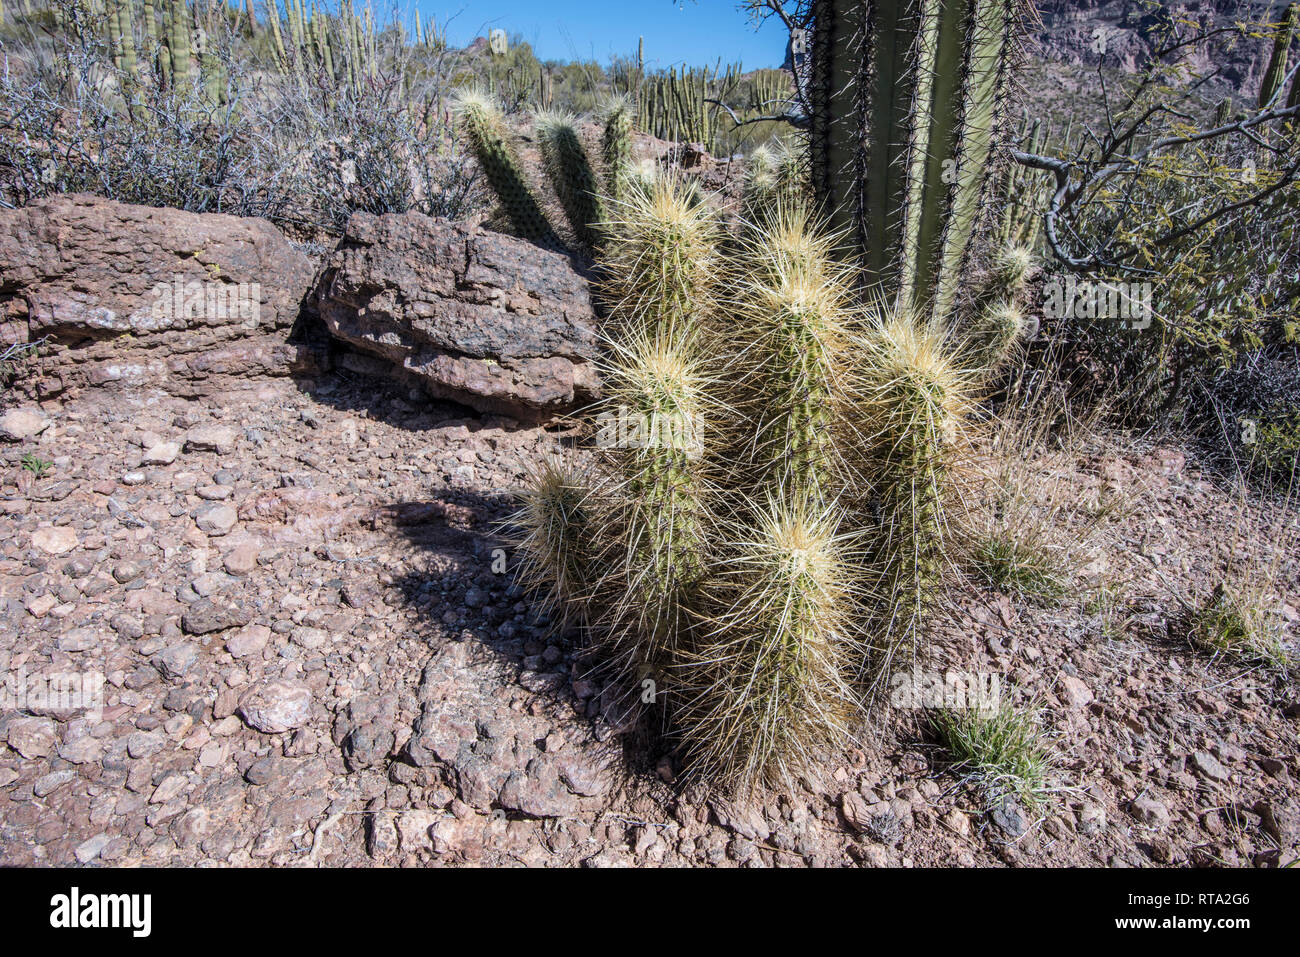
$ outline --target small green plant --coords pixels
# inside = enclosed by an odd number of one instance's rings
[[[1291,664],[1292,658],[1284,640],[1285,623],[1278,611],[1269,608],[1269,596],[1261,589],[1237,589],[1220,582],[1202,605],[1191,616],[1191,639],[1194,644],[1213,655],[1223,655],[1234,661],[1249,665],[1262,665],[1269,669],[1286,672]]]
[[[1057,601],[1066,594],[1069,580],[1067,571],[1053,553],[1049,544],[1035,537],[1014,534],[1010,529],[1003,528],[975,544],[972,557],[972,567],[991,587],[1019,597],[1043,601]]]
[[[1005,704],[994,713],[985,714],[975,710],[937,710],[932,717],[933,730],[954,761],[953,770],[963,774],[980,788],[991,806],[1005,796],[1013,796],[1026,806],[1037,807],[1043,804],[1050,792],[1048,779],[1053,763],[1052,754],[1039,715],[1029,710],[1018,710]]]
[[[53,467],[53,463],[49,461],[41,459],[35,453],[29,452],[24,454],[21,460],[21,468],[32,474],[35,479],[42,479]]]

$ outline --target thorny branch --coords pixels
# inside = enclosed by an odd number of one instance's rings
[[[1136,250],[1097,248],[1078,251],[1062,238],[1063,229],[1073,232],[1066,221],[1072,211],[1077,215],[1106,183],[1118,176],[1139,176],[1156,156],[1179,147],[1239,136],[1281,158],[1289,152],[1259,134],[1259,130],[1300,116],[1300,105],[1284,107],[1281,99],[1300,71],[1300,64],[1294,66],[1266,105],[1235,120],[1203,130],[1158,137],[1141,149],[1129,151],[1131,144],[1146,139],[1155,120],[1164,115],[1192,125],[1193,117],[1171,105],[1159,103],[1145,109],[1127,123],[1116,124],[1107,98],[1106,109],[1107,132],[1101,137],[1093,137],[1097,152],[1084,156],[1082,150],[1072,160],[1011,149],[1010,158],[1025,166],[1053,174],[1055,187],[1044,214],[1044,235],[1051,251],[1064,267],[1076,272],[1091,272],[1101,270],[1136,271],[1136,267],[1122,261],[1136,254]],[[1276,170],[1279,175],[1271,183],[1243,199],[1220,204],[1186,224],[1172,227],[1150,240],[1153,248],[1163,248],[1232,214],[1257,205],[1300,178],[1300,159]],[[1154,52],[1153,62],[1225,31],[1221,29],[1181,39]],[[1137,106],[1139,97],[1151,86],[1156,70],[1150,62],[1130,94],[1121,115]],[[1184,98],[1197,87],[1184,91]]]

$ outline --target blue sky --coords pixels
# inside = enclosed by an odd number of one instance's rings
[[[677,3],[672,0],[417,0],[422,20],[433,14],[439,24],[447,24],[448,40],[461,47],[494,26],[522,35],[540,59],[594,58],[604,64],[612,54],[635,54],[639,36],[644,36],[647,65],[661,67],[683,62],[692,65],[713,64],[720,56],[724,63],[741,61],[747,69],[779,66],[784,55],[785,35],[779,21],[772,21],[756,32],[736,0],[700,0]],[[408,18],[413,22],[413,5]]]

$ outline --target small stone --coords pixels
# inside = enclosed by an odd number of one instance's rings
[[[87,864],[97,858],[112,839],[112,834],[100,833],[78,845],[74,852],[77,861],[82,864]]]
[[[38,435],[50,426],[51,420],[37,408],[22,407],[8,410],[0,416],[0,438],[10,441],[26,441]]]
[[[1024,835],[1027,829],[1027,823],[1016,801],[1009,797],[1004,797],[992,810],[990,816],[994,824],[1010,838],[1017,839]]]
[[[224,565],[227,572],[234,576],[244,576],[255,570],[260,550],[256,545],[249,543],[244,543],[235,548],[225,556]]]
[[[20,718],[9,723],[7,731],[7,741],[10,747],[25,758],[32,759],[49,757],[54,751],[57,738],[54,722],[47,718]]]
[[[218,601],[208,598],[203,598],[191,604],[182,616],[181,627],[188,634],[201,635],[247,625],[252,617],[251,611],[233,603]]]
[[[187,778],[183,775],[176,772],[167,776],[157,787],[149,798],[149,804],[164,804],[181,794],[187,786]]]
[[[1092,702],[1094,697],[1091,691],[1080,679],[1075,676],[1062,674],[1060,678],[1060,684],[1069,706],[1076,709],[1085,707]]]
[[[237,434],[234,428],[218,425],[203,425],[191,429],[186,433],[185,442],[185,448],[186,452],[201,451],[214,451],[220,454],[228,454],[234,451],[237,440]]]
[[[113,576],[119,583],[124,584],[128,583],[140,577],[143,572],[142,568],[137,563],[130,561],[124,561],[119,563],[114,567]]]
[[[25,605],[26,610],[34,617],[38,619],[42,618],[52,610],[59,603],[57,598],[53,594],[47,593],[45,594],[28,600]]]
[[[1213,781],[1226,781],[1229,776],[1228,770],[1210,753],[1203,751],[1196,751],[1192,756],[1192,764],[1198,774]]]
[[[1092,836],[1099,833],[1105,829],[1107,821],[1105,809],[1099,805],[1088,804],[1079,810],[1078,819],[1078,830],[1081,835]]]
[[[311,691],[306,685],[290,680],[274,680],[256,685],[246,693],[240,701],[239,712],[248,725],[265,733],[279,733],[291,730],[305,723],[310,716],[312,703]]]
[[[153,659],[156,667],[165,677],[174,680],[184,676],[193,666],[197,662],[198,654],[196,647],[190,642],[183,642],[171,646],[158,653]]]
[[[44,798],[76,777],[76,771],[66,770],[51,772],[40,777],[33,784],[33,794],[37,797]]]
[[[943,824],[950,830],[959,835],[964,837],[969,836],[971,830],[969,816],[957,808],[953,808],[946,813],[942,818]]]
[[[210,503],[199,508],[195,515],[195,520],[198,528],[213,537],[227,534],[237,525],[238,517],[235,509],[228,505],[217,503]]]
[[[180,445],[176,442],[163,442],[153,446],[146,451],[142,460],[143,465],[169,465],[173,463],[180,453]]]
[[[129,735],[127,739],[127,753],[133,758],[138,759],[151,756],[161,750],[165,743],[162,737],[154,733],[137,731]]]
[[[239,629],[226,642],[227,651],[235,658],[240,658],[259,653],[265,648],[271,636],[271,631],[268,627],[258,624],[251,624]]]
[[[33,532],[31,540],[32,546],[48,554],[57,555],[65,554],[78,547],[79,541],[75,532],[71,527],[65,526],[42,527]]]
[[[1139,821],[1145,825],[1157,829],[1162,829],[1170,823],[1171,817],[1169,809],[1161,802],[1148,796],[1144,795],[1134,800],[1129,807],[1130,813]]]

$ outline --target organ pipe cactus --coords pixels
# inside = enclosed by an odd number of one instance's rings
[[[170,68],[169,73],[172,85],[178,90],[184,90],[189,83],[190,71],[191,17],[185,0],[168,0],[168,39],[167,44]]]

